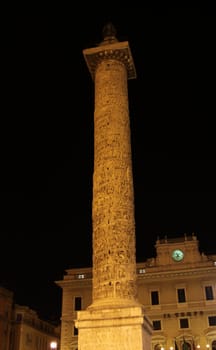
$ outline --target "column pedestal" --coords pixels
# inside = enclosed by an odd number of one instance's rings
[[[148,319],[145,315],[144,309],[140,306],[132,306],[134,307],[110,308],[107,309],[89,310],[78,312],[78,321],[76,321],[76,326],[79,330],[78,343],[78,348],[81,350],[150,350],[151,346],[151,341],[152,327]]]

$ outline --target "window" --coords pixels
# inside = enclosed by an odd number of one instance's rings
[[[214,298],[213,294],[213,290],[212,286],[205,286],[205,292],[206,300],[213,300]]]
[[[177,289],[178,302],[181,303],[186,302],[185,291],[185,289],[184,288],[181,288]]]
[[[74,336],[77,336],[78,334],[78,328],[74,327]]]
[[[151,294],[151,304],[154,305],[158,305],[159,303],[159,295],[158,291],[152,291]]]
[[[26,335],[26,345],[30,345],[28,344],[32,343],[32,334],[28,333]]]
[[[153,320],[152,322],[153,326],[153,330],[161,330],[161,321],[159,320]]]
[[[181,349],[184,350],[191,350],[191,344],[190,343],[185,341],[184,339],[183,342]]]
[[[189,328],[189,323],[187,318],[184,318],[180,319],[180,328]]]
[[[209,316],[208,318],[209,326],[216,326],[216,316]]]
[[[216,340],[213,340],[212,345],[212,350],[216,350]]]
[[[161,350],[161,346],[162,348],[161,344],[158,344],[158,343],[154,346],[154,350]]]
[[[22,322],[22,314],[18,313],[17,313],[16,317],[16,321],[20,322],[21,320]]]
[[[80,297],[75,297],[75,308],[74,306],[75,311],[83,309],[82,308],[82,298]]]

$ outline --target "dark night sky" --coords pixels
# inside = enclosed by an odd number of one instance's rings
[[[4,52],[3,93],[1,140],[1,189],[0,193],[1,209],[0,227],[1,239],[0,270],[0,284],[14,291],[16,303],[27,305],[36,310],[41,317],[50,319],[60,317],[61,303],[61,291],[53,282],[63,278],[65,268],[91,266],[91,197],[93,162],[93,112],[94,86],[84,61],[82,49],[97,45],[102,39],[101,32],[104,24],[111,20],[116,27],[118,40],[129,40],[137,72],[137,79],[128,82],[133,162],[137,250],[137,261],[143,260],[155,254],[154,245],[157,237],[172,237],[195,232],[200,242],[200,249],[207,253],[216,253],[215,186],[215,77],[215,12],[209,8],[126,8],[122,14],[113,11],[112,7],[105,12],[98,8],[98,13],[78,10],[65,16],[66,11],[51,13],[47,16],[37,15],[22,16],[17,18],[14,39]]]

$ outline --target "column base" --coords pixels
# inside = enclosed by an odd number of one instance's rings
[[[75,323],[79,333],[78,338],[78,350],[151,350],[151,344],[152,326],[150,321],[145,314],[142,306],[119,307],[100,309],[95,308],[77,312],[77,319]]]

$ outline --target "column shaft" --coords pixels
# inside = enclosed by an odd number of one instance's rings
[[[109,303],[112,298],[112,305],[115,299],[118,304],[122,300],[122,302],[134,299],[136,295],[135,244],[134,201],[132,167],[130,132],[130,126],[128,104],[127,71],[125,66],[121,61],[113,59],[105,59],[99,65],[95,73],[95,89],[94,136],[95,143],[94,148],[93,202],[92,216],[93,222],[93,302],[97,302],[101,300],[103,304]]]

